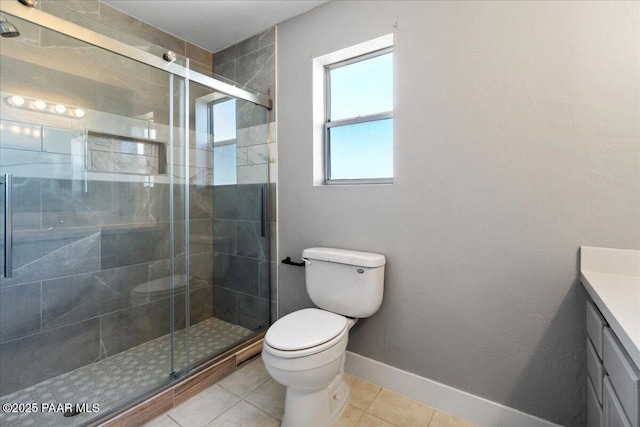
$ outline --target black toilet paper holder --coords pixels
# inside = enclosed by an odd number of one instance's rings
[[[299,263],[292,261],[290,257],[287,257],[281,261],[284,264],[300,267],[305,267],[305,263],[304,261]]]

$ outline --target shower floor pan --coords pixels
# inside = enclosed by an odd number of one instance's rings
[[[65,426],[77,426],[86,423],[101,413],[105,413],[119,405],[137,398],[149,390],[167,383],[170,374],[171,358],[171,336],[167,335],[155,339],[87,366],[82,367],[2,397],[0,403],[37,404],[38,412],[24,413],[8,413],[0,410],[0,425],[4,427],[17,426],[56,427]],[[217,353],[243,340],[254,333],[250,330],[213,317],[190,327],[190,342],[191,360],[198,361]],[[72,417],[64,417],[63,412],[42,412],[42,403],[51,404],[88,404],[89,410],[94,403],[99,404],[99,412],[81,413]],[[185,352],[178,350],[185,345],[185,330],[174,333],[174,343],[177,355],[176,366],[186,366]]]

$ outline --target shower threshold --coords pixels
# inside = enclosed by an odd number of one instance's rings
[[[170,381],[171,367],[171,335],[165,335],[104,359],[100,361],[57,376],[0,398],[0,404],[22,404],[38,411],[17,413],[0,411],[0,423],[3,427],[22,426],[50,427],[71,426],[80,426],[95,420],[101,413],[106,414],[117,407],[125,404],[158,387],[165,385]],[[192,361],[199,361],[212,356],[246,339],[255,332],[213,317],[190,326],[189,344]],[[175,366],[186,367],[187,363],[184,349],[186,338],[185,329],[174,333]],[[64,404],[85,404],[86,411],[70,417],[64,417]]]

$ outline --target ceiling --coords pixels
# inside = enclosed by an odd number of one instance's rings
[[[328,0],[196,0],[102,0],[107,4],[156,27],[215,53],[229,46],[256,34],[274,25],[319,6]]]

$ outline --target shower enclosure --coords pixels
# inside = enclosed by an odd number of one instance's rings
[[[255,336],[269,324],[269,241],[267,219],[268,163],[238,162],[235,147],[252,146],[253,152],[267,154],[269,97],[191,69],[187,59],[177,55],[175,60],[162,48],[120,32],[97,21],[82,26],[16,2],[1,1],[2,15],[19,29],[20,37],[0,38],[0,189],[3,195],[0,210],[0,404],[13,404],[0,413],[0,425],[85,425],[178,380],[200,364]],[[24,406],[32,404],[86,404],[85,411],[42,412],[47,408]]]

